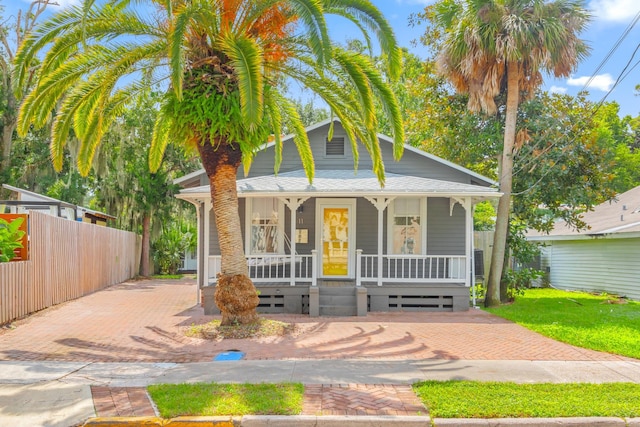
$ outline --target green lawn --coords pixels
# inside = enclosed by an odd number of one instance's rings
[[[552,289],[529,289],[512,304],[486,310],[551,338],[577,346],[626,356],[640,359],[640,302],[624,301],[621,305],[615,297],[603,295],[599,296],[581,292],[570,292]]]
[[[432,418],[504,418],[527,417],[587,417],[592,416],[607,417],[640,417],[640,384],[628,383],[588,384],[526,384],[462,381],[427,381],[414,385],[414,390],[428,409]]]
[[[148,386],[148,391],[163,418],[170,418],[187,415],[202,416],[245,415],[292,415],[299,414],[302,410],[304,388],[302,384],[296,383],[264,384],[234,384],[196,383],[194,384],[161,384]]]

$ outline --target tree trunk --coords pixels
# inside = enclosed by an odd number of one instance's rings
[[[500,287],[504,264],[508,227],[511,205],[511,198],[513,171],[513,151],[515,142],[517,113],[519,102],[519,73],[518,64],[512,61],[507,64],[507,98],[502,163],[499,180],[499,190],[503,194],[499,201],[496,221],[493,247],[485,302],[485,306],[490,307],[500,305]]]
[[[258,320],[256,310],[259,300],[256,289],[248,275],[248,269],[244,251],[238,207],[236,180],[238,169],[241,163],[241,152],[226,141],[214,141],[213,145],[206,143],[198,146],[203,166],[209,178],[215,223],[217,229],[221,256],[221,272],[217,278],[215,301],[222,314],[222,325],[253,323]]]
[[[0,163],[0,171],[5,171],[10,167],[11,151],[13,134],[17,125],[16,110],[16,101],[10,89],[7,98],[7,103],[5,112],[2,118],[3,123],[2,140],[2,149]]]
[[[149,263],[150,253],[150,227],[151,217],[149,213],[145,213],[143,217],[142,226],[142,237],[141,260],[141,265],[140,272],[142,276],[146,277],[150,275],[150,267]]]

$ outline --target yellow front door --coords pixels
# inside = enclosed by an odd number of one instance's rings
[[[321,209],[322,263],[322,276],[329,277],[345,277],[349,275],[350,271],[349,266],[351,250],[350,245],[351,209],[347,206],[323,206]]]

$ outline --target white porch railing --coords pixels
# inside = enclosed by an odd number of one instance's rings
[[[358,287],[363,282],[376,282],[380,285],[384,282],[407,283],[424,283],[428,282],[449,283],[466,281],[466,256],[435,256],[413,255],[385,255],[381,256],[382,268],[378,268],[379,255],[363,255],[358,253],[357,267],[358,265],[357,280]],[[380,278],[378,271],[383,272]]]
[[[361,251],[357,251],[356,262],[356,285],[360,286],[363,282],[376,282],[381,285],[385,282],[402,283],[459,283],[467,280],[467,264],[465,256],[384,255],[382,255],[382,277],[378,277],[378,255],[363,255]],[[258,283],[277,283],[291,281],[291,255],[247,255],[250,279]],[[315,252],[308,255],[295,255],[294,279],[293,283],[309,283],[313,286],[317,286],[317,256]],[[214,279],[221,270],[221,256],[209,256],[209,277]]]
[[[247,255],[247,260],[249,271],[249,276],[253,281],[263,283],[271,283],[284,282],[291,279],[291,255],[285,254],[263,254],[259,255]],[[316,255],[314,253],[307,255],[295,255],[294,277],[296,282],[316,284],[316,277],[314,268]],[[209,277],[214,279],[221,270],[221,256],[209,256]]]

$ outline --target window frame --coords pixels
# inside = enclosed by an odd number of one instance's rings
[[[286,255],[285,240],[285,218],[284,203],[279,198],[273,197],[252,197],[246,198],[245,207],[245,241],[246,255],[256,256],[263,255]],[[277,232],[277,238],[278,252],[253,252],[252,239],[254,209],[253,208],[255,200],[264,200],[266,199],[278,202],[277,203],[278,222],[276,226]]]
[[[414,255],[427,255],[427,197],[402,197],[397,197],[389,203],[387,210],[387,254],[392,255],[407,255],[409,254],[396,253],[394,250],[394,231],[396,212],[396,201],[401,200],[418,200],[420,224],[420,236],[421,240],[420,251],[413,254]]]

